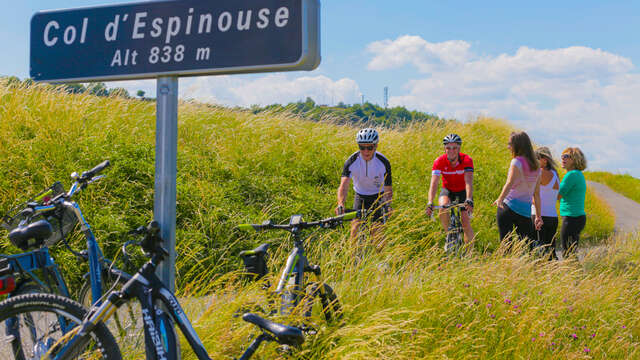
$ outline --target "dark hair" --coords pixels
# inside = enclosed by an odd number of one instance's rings
[[[513,156],[523,156],[527,161],[532,171],[539,169],[539,163],[535,154],[533,148],[531,141],[528,135],[523,131],[521,132],[512,132],[510,136],[509,142]]]

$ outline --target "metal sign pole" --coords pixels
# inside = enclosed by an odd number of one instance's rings
[[[171,291],[175,291],[175,266],[176,252],[175,239],[176,217],[176,188],[177,166],[177,126],[178,104],[178,77],[162,76],[157,78],[156,121],[156,141],[154,219],[160,223],[161,235],[164,240],[164,246],[170,253],[169,258],[162,262],[158,270],[158,274],[162,281]]]

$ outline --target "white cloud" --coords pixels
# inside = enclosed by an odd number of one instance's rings
[[[316,102],[326,104],[342,102],[349,103],[357,101],[360,93],[357,83],[353,79],[344,78],[335,81],[325,76],[312,76],[292,77],[282,74],[271,74],[250,80],[229,76],[203,77],[191,81],[185,86],[181,96],[211,102],[216,102],[228,105],[238,105],[247,106],[255,104],[264,105],[276,103],[285,103],[303,100],[307,97],[313,98]]]
[[[401,105],[463,120],[475,115],[485,115],[504,118],[529,132],[537,143],[551,145],[558,152],[569,145],[582,147],[590,161],[591,169],[603,169],[611,171],[629,171],[636,176],[640,176],[640,165],[633,157],[640,152],[640,119],[640,76],[630,59],[598,49],[579,46],[543,50],[521,47],[513,54],[502,54],[492,57],[475,55],[470,49],[471,45],[463,41],[449,41],[441,43],[429,43],[417,36],[402,36],[394,40],[385,40],[372,43],[367,47],[373,56],[367,67],[372,70],[390,70],[409,64],[416,68],[419,75],[405,84],[406,94],[390,98],[390,105]]]
[[[448,41],[440,43],[430,43],[417,36],[404,35],[395,40],[385,40],[374,42],[368,45],[367,50],[375,55],[368,65],[368,69],[373,70],[384,70],[408,64],[412,64],[418,68],[421,72],[428,72],[438,68],[456,66],[463,64],[469,59],[470,55],[468,51],[470,45],[463,41]]]
[[[323,75],[294,77],[283,74],[270,74],[262,76],[247,76],[229,75],[188,78],[181,78],[179,82],[179,97],[185,99],[195,99],[200,101],[231,106],[249,106],[254,104],[265,105],[276,103],[285,104],[311,97],[318,103],[329,104],[336,104],[341,101],[347,103],[358,102],[361,93],[358,85],[354,80],[347,78],[333,80]],[[155,81],[151,80],[129,81],[111,82],[107,84],[110,88],[117,87],[124,87],[134,96],[139,89],[145,90],[148,96],[155,97]]]

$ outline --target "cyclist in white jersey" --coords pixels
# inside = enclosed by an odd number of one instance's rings
[[[356,141],[359,146],[359,150],[351,155],[346,161],[343,168],[340,185],[337,194],[337,201],[336,214],[344,213],[346,198],[348,194],[350,181],[353,180],[354,195],[354,209],[365,209],[373,211],[372,220],[377,224],[371,227],[372,237],[377,238],[381,229],[380,225],[384,220],[384,212],[389,213],[391,209],[392,193],[392,179],[390,161],[383,155],[376,151],[379,138],[377,131],[371,127],[359,131],[356,136]],[[352,240],[356,237],[360,222],[352,221],[350,237]]]

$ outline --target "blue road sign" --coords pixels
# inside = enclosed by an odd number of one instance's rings
[[[114,6],[105,6],[38,12],[31,18],[30,61],[30,75],[35,81],[64,82],[153,78],[159,76],[183,76],[315,69],[320,64],[320,0],[170,0],[141,2]]]

